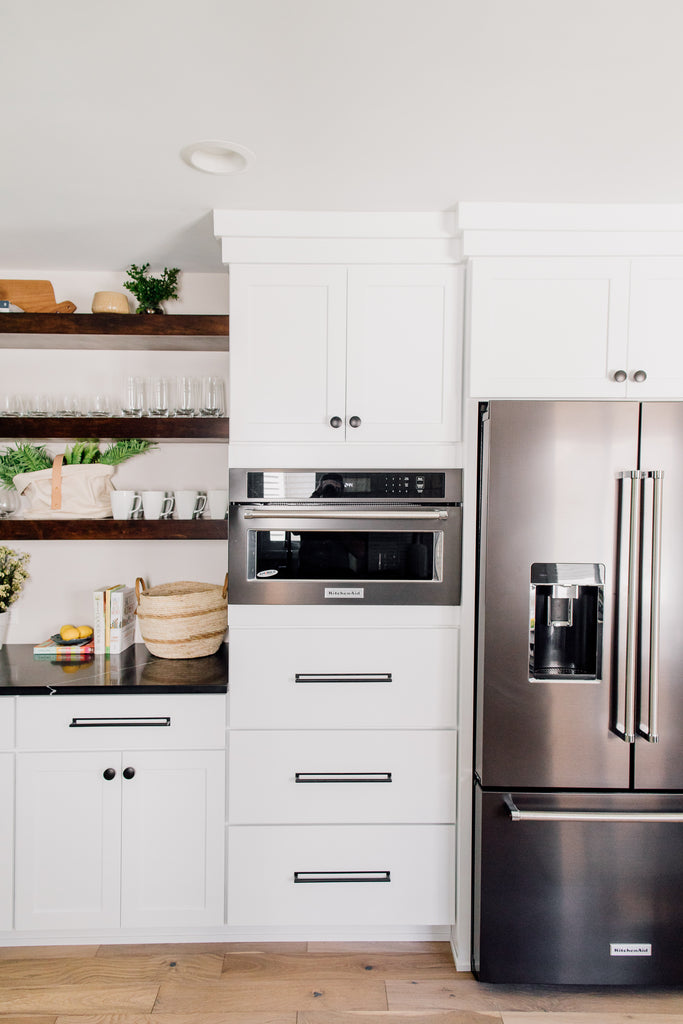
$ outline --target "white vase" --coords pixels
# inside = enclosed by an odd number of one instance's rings
[[[4,612],[0,612],[0,649],[1,651],[6,638],[9,625],[10,615],[10,611],[8,610]]]

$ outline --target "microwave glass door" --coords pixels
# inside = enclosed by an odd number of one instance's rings
[[[262,580],[341,580],[386,581],[440,581],[442,577],[443,532],[439,530],[429,531],[326,530],[248,529],[248,578]]]

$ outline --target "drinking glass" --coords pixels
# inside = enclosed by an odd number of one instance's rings
[[[24,405],[21,395],[7,393],[0,395],[0,416],[22,416]]]
[[[202,378],[202,389],[201,416],[220,416],[224,414],[225,410],[225,392],[223,378],[216,376],[207,376]]]
[[[87,405],[88,415],[92,417],[107,417],[111,416],[112,404],[110,396],[106,394],[98,393],[89,396]]]
[[[28,396],[26,412],[28,416],[36,417],[41,416],[50,416],[53,412],[54,405],[52,396],[44,393],[33,393]]]
[[[168,417],[172,408],[172,380],[167,377],[155,377],[148,380],[148,412],[150,416]]]
[[[20,503],[20,499],[16,491],[0,488],[0,518],[7,518],[19,509]]]
[[[77,395],[67,393],[63,393],[56,396],[55,403],[55,415],[60,416],[77,416],[81,414],[81,398]]]
[[[182,376],[177,378],[177,385],[175,411],[175,415],[180,416],[193,416],[197,415],[198,405],[198,378],[189,376]]]
[[[133,376],[126,377],[124,400],[122,407],[122,411],[124,416],[138,417],[142,416],[145,406],[145,381],[143,377]]]

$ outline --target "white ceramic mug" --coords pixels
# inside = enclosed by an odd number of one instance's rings
[[[133,514],[139,510],[142,504],[142,500],[140,494],[132,490],[113,490],[110,494],[113,518],[119,520],[126,520],[131,518]]]
[[[203,512],[206,505],[207,499],[206,494],[201,494],[196,490],[176,490],[175,493],[177,518],[186,520],[191,519]]]
[[[168,517],[172,511],[174,506],[174,497],[163,490],[142,491],[142,505],[145,519],[158,519]]]
[[[209,512],[210,518],[214,520],[221,520],[225,518],[227,507],[227,501],[228,495],[227,490],[208,490],[207,494],[208,498]]]

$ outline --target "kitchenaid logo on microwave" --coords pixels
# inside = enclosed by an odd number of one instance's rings
[[[340,587],[324,587],[324,599],[364,599],[364,588]]]
[[[652,956],[652,945],[648,943],[610,943],[610,956]]]

